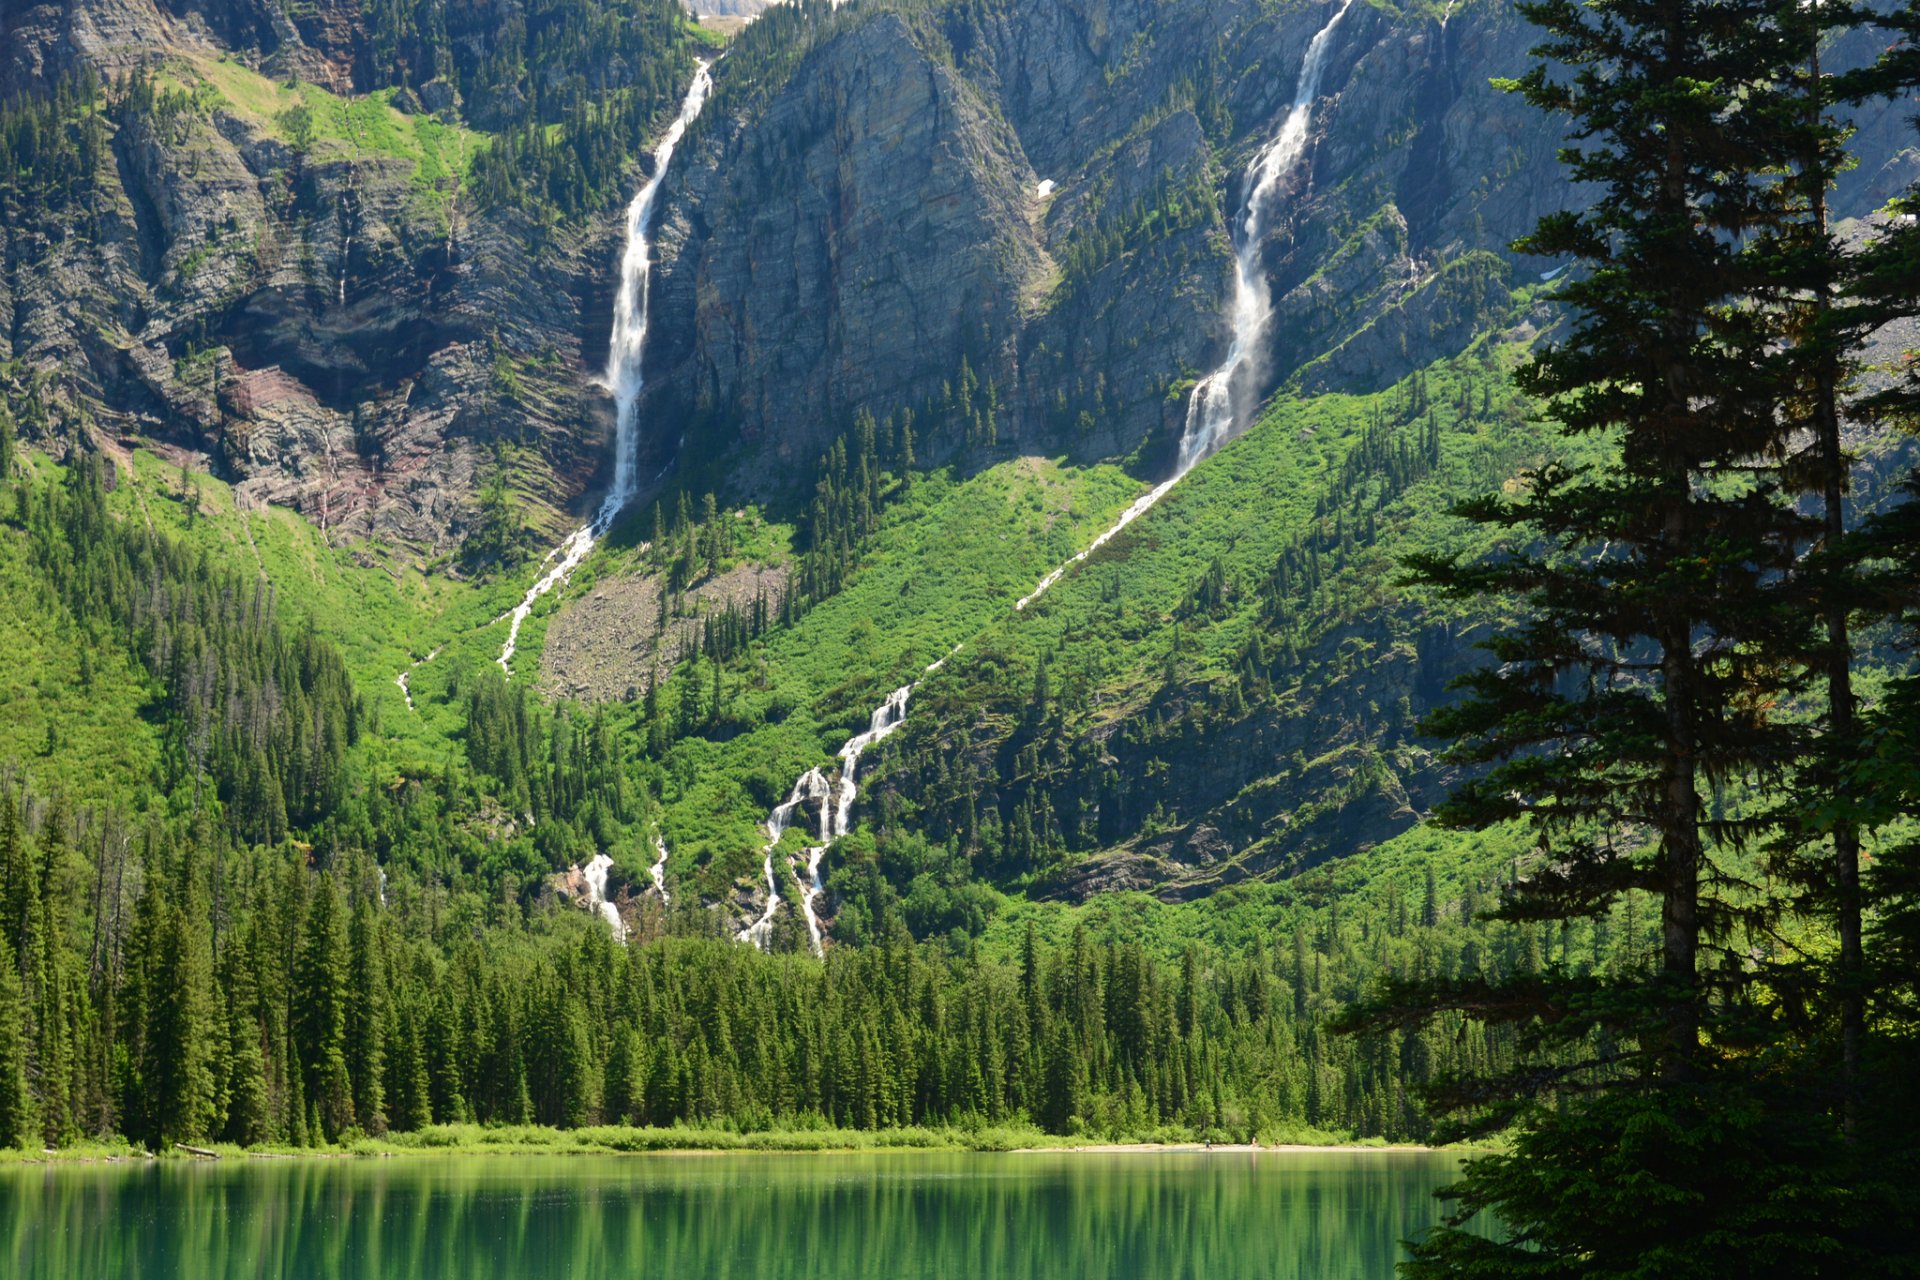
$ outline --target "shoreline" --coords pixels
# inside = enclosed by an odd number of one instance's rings
[[[1419,1144],[1371,1144],[1346,1142],[1322,1144],[1300,1143],[1250,1143],[1226,1144],[1138,1142],[1064,1146],[1040,1146],[1019,1148],[1008,1154],[1370,1154],[1441,1154],[1469,1149],[1464,1147],[1441,1147]]]
[[[1208,1143],[1203,1140],[1076,1141],[1030,1131],[856,1130],[765,1131],[745,1134],[695,1130],[506,1128],[357,1140],[342,1146],[314,1148],[179,1145],[157,1154],[137,1147],[100,1143],[37,1151],[13,1150],[0,1153],[0,1170],[8,1166],[125,1165],[188,1162],[439,1158],[628,1156],[928,1154],[1148,1156],[1153,1155],[1464,1154],[1476,1147],[1358,1142],[1330,1135],[1328,1142]]]

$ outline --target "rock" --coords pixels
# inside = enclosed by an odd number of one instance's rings
[[[442,79],[434,79],[421,86],[419,90],[420,100],[428,111],[436,113],[457,110],[459,98],[456,91],[450,83]]]
[[[701,434],[720,452],[731,438],[758,442],[744,483],[781,483],[800,473],[863,406],[879,414],[937,397],[967,352],[983,375],[1008,379],[1019,298],[1045,264],[1026,213],[1031,178],[1016,141],[951,67],[930,56],[901,15],[882,11],[825,42],[748,120],[731,120],[680,161],[659,234],[661,262],[654,284],[654,369],[647,421],[722,421],[726,435]],[[677,440],[677,430],[652,440],[657,457]]]
[[[605,329],[605,314],[584,312],[617,259],[617,212],[570,229],[540,230],[512,210],[472,213],[462,192],[445,184],[425,199],[408,159],[326,142],[300,157],[263,122],[224,107],[158,119],[136,118],[114,132],[91,199],[90,239],[56,224],[5,228],[21,267],[8,276],[8,353],[51,375],[54,399],[127,443],[152,442],[208,459],[250,499],[290,505],[342,539],[377,538],[424,562],[457,547],[476,517],[474,496],[497,438],[536,442],[545,462],[519,482],[533,492],[532,529],[542,538],[563,528],[604,465],[611,407],[582,359],[582,332]],[[496,369],[513,371],[513,392],[496,387]]]

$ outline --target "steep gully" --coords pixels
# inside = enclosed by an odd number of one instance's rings
[[[1134,502],[1081,551],[1048,573],[1014,608],[1021,611],[1162,499],[1191,469],[1246,428],[1266,374],[1264,344],[1274,303],[1259,260],[1277,196],[1304,156],[1322,76],[1335,33],[1354,0],[1342,0],[1306,48],[1289,112],[1274,138],[1256,154],[1245,175],[1235,231],[1235,276],[1229,314],[1232,338],[1226,358],[1193,389],[1174,472]],[[613,323],[607,377],[617,407],[614,481],[595,518],[568,537],[546,559],[552,565],[508,614],[509,632],[497,661],[509,675],[520,627],[539,598],[566,582],[637,490],[637,400],[642,384],[641,360],[647,330],[651,216],[674,149],[705,103],[712,80],[702,64],[675,123],[655,150],[653,174],[629,206],[627,241]],[[825,894],[819,870],[828,847],[850,830],[860,756],[903,724],[918,679],[891,692],[871,716],[868,728],[842,745],[837,780],[816,767],[806,771],[768,818],[762,859],[768,898],[762,914],[736,936],[765,949],[781,899],[774,857],[784,833],[814,805],[818,806],[817,839],[787,863],[815,953],[823,953],[823,927],[816,904]],[[612,859],[602,852],[582,870],[591,905],[606,918],[617,940],[625,941],[627,928],[605,892]],[[656,833],[651,880],[664,903],[667,847]],[[932,673],[969,642],[963,641],[922,673]],[[1051,182],[1042,185],[1041,200],[1051,193]]]

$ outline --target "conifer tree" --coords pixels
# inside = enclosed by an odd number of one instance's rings
[[[1428,557],[1412,562],[1415,578],[1454,596],[1493,598],[1525,619],[1487,644],[1494,663],[1462,681],[1468,696],[1429,722],[1477,772],[1443,806],[1442,820],[1471,828],[1527,819],[1540,834],[1539,867],[1511,885],[1494,916],[1522,925],[1601,919],[1636,889],[1660,903],[1659,954],[1651,971],[1523,961],[1507,975],[1392,981],[1346,1027],[1415,1027],[1448,1009],[1523,1031],[1525,1052],[1510,1071],[1442,1082],[1435,1097],[1480,1129],[1520,1122],[1512,1152],[1470,1165],[1453,1224],[1417,1246],[1409,1275],[1643,1275],[1649,1258],[1698,1254],[1718,1235],[1791,1237],[1770,1259],[1818,1272],[1832,1239],[1801,1205],[1770,1202],[1754,1169],[1812,1132],[1781,1131],[1769,1146],[1735,1046],[1751,1040],[1753,970],[1731,948],[1767,909],[1728,885],[1729,859],[1776,829],[1774,814],[1720,801],[1723,787],[1778,781],[1804,754],[1806,737],[1779,709],[1803,687],[1802,667],[1780,656],[1817,650],[1796,565],[1814,531],[1794,507],[1795,485],[1778,470],[1790,447],[1803,367],[1780,340],[1782,309],[1764,284],[1784,217],[1778,181],[1823,137],[1826,125],[1777,93],[1800,72],[1807,25],[1773,0],[1621,0],[1603,5],[1541,0],[1521,10],[1546,32],[1539,65],[1509,87],[1571,124],[1570,175],[1596,192],[1589,209],[1548,215],[1519,249],[1583,264],[1557,294],[1574,318],[1565,339],[1540,349],[1518,376],[1566,435],[1604,441],[1609,460],[1581,469],[1551,463],[1528,476],[1522,494],[1469,500],[1459,512],[1507,535],[1498,556],[1471,563]],[[1497,1213],[1511,1233],[1498,1242],[1459,1229],[1480,1211]]]
[[[271,1135],[270,1105],[258,985],[250,939],[244,932],[227,944],[222,959],[222,987],[226,1001],[228,1084],[226,1113],[220,1136],[245,1146],[265,1142]]]
[[[311,897],[302,929],[291,989],[293,1028],[312,1138],[334,1138],[354,1124],[353,1087],[347,1063],[347,1033],[350,957],[339,892],[331,875],[322,874]],[[316,1121],[321,1132],[312,1133]]]
[[[24,1141],[32,1124],[31,1103],[25,1074],[26,1052],[22,996],[13,948],[6,937],[0,935],[0,1148],[16,1147]]]
[[[387,981],[380,934],[371,894],[363,892],[354,906],[349,931],[350,962],[346,1026],[348,1069],[352,1084],[354,1112],[363,1131],[378,1137],[387,1130],[385,1079],[389,1017]]]
[[[141,903],[137,1000],[129,1001],[141,1010],[136,1059],[135,1096],[126,1106],[142,1122],[133,1132],[153,1148],[204,1139],[212,1130],[217,1104],[216,1081],[211,1060],[214,1044],[210,954],[205,933],[204,897],[192,888],[199,877],[190,843],[181,850],[178,870],[168,876],[164,859],[155,859],[155,869]]]

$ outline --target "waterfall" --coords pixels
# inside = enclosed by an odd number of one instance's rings
[[[780,903],[773,858],[779,841],[809,800],[822,803],[821,833],[820,846],[826,845],[828,827],[825,806],[830,790],[824,774],[816,767],[805,772],[796,782],[786,801],[775,807],[764,826],[768,837],[763,849],[763,869],[767,884],[768,900],[762,915],[752,924],[738,932],[737,939],[752,943],[764,950],[770,941],[772,922]],[[809,851],[812,860],[815,851]]]
[[[607,898],[607,880],[614,861],[604,852],[595,856],[580,872],[588,890],[589,903],[609,924],[616,942],[626,942],[627,928],[615,904]]]
[[[650,868],[650,874],[654,887],[663,907],[669,905],[671,900],[665,882],[665,870],[668,857],[668,850],[662,835],[656,831],[653,839],[657,858]]]
[[[438,656],[441,648],[435,647],[422,658],[415,661],[407,669],[396,676],[395,682],[402,692],[407,707],[410,711],[415,709],[414,701],[411,695],[410,684],[411,675],[419,666],[432,661]]]
[[[647,230],[674,151],[691,122],[701,113],[713,84],[707,63],[698,67],[679,114],[653,152],[653,172],[628,207],[624,248],[604,382],[616,400],[614,480],[596,515],[548,554],[543,564],[552,566],[530,588],[509,615],[509,631],[496,662],[509,676],[521,626],[539,598],[566,582],[637,491],[638,432],[636,419],[638,398],[643,386],[642,360],[647,333],[652,249]]]
[[[850,831],[852,810],[858,795],[856,776],[861,754],[903,724],[908,701],[918,682],[894,690],[870,716],[868,729],[845,741],[838,753],[841,763],[838,779],[831,784],[820,768],[811,768],[799,778],[786,800],[772,811],[765,826],[769,841],[763,848],[764,873],[769,887],[769,902],[761,917],[736,935],[765,949],[779,901],[773,855],[779,840],[807,803],[819,803],[818,840],[800,855],[805,859],[804,879],[797,867],[789,867],[800,887],[799,903],[808,928],[811,945],[816,954],[824,954],[823,930],[815,902],[825,894],[820,872],[827,847]]]
[[[835,802],[833,822],[827,838],[834,839],[848,834],[852,806],[857,796],[855,776],[859,759],[862,753],[904,723],[907,702],[915,687],[910,684],[893,691],[871,715],[868,730],[846,741],[838,754],[843,762]]]
[[[1244,196],[1237,220],[1234,288],[1229,313],[1234,334],[1224,362],[1197,385],[1189,405],[1174,473],[1130,505],[1085,548],[1047,574],[1032,591],[1015,603],[1015,610],[1023,610],[1071,570],[1161,500],[1194,466],[1236,435],[1246,425],[1265,370],[1264,341],[1273,310],[1272,296],[1259,261],[1274,197],[1305,155],[1311,119],[1333,34],[1354,0],[1343,0],[1307,46],[1290,110],[1274,138],[1256,154],[1243,179]]]
[[[1276,136],[1256,155],[1243,180],[1244,194],[1237,235],[1235,280],[1230,313],[1233,337],[1225,362],[1196,386],[1189,408],[1175,474],[1178,478],[1245,427],[1266,370],[1263,343],[1274,303],[1259,260],[1274,198],[1304,156],[1314,107],[1334,32],[1354,0],[1340,0],[1339,6],[1307,46],[1291,107]]]
[[[1133,502],[1085,548],[1049,572],[1014,608],[1021,611],[1165,496],[1190,470],[1245,427],[1264,367],[1262,345],[1272,313],[1272,298],[1259,261],[1275,195],[1305,155],[1312,115],[1333,34],[1354,0],[1343,0],[1307,46],[1291,107],[1276,136],[1257,153],[1245,174],[1243,203],[1237,220],[1236,273],[1230,312],[1234,336],[1224,362],[1194,388],[1174,473]],[[769,901],[763,916],[737,936],[765,948],[778,902],[772,850],[800,806],[813,799],[822,803],[820,843],[806,851],[807,867],[800,902],[816,954],[824,949],[814,900],[824,893],[818,871],[828,844],[848,832],[857,789],[855,774],[860,754],[903,723],[909,698],[919,681],[893,691],[872,716],[869,729],[842,745],[840,779],[829,795],[827,781],[817,768],[808,771],[766,823],[770,838],[764,852]],[[923,677],[939,669],[964,643],[926,667]],[[1052,193],[1053,183],[1045,182],[1037,192],[1041,200]]]

